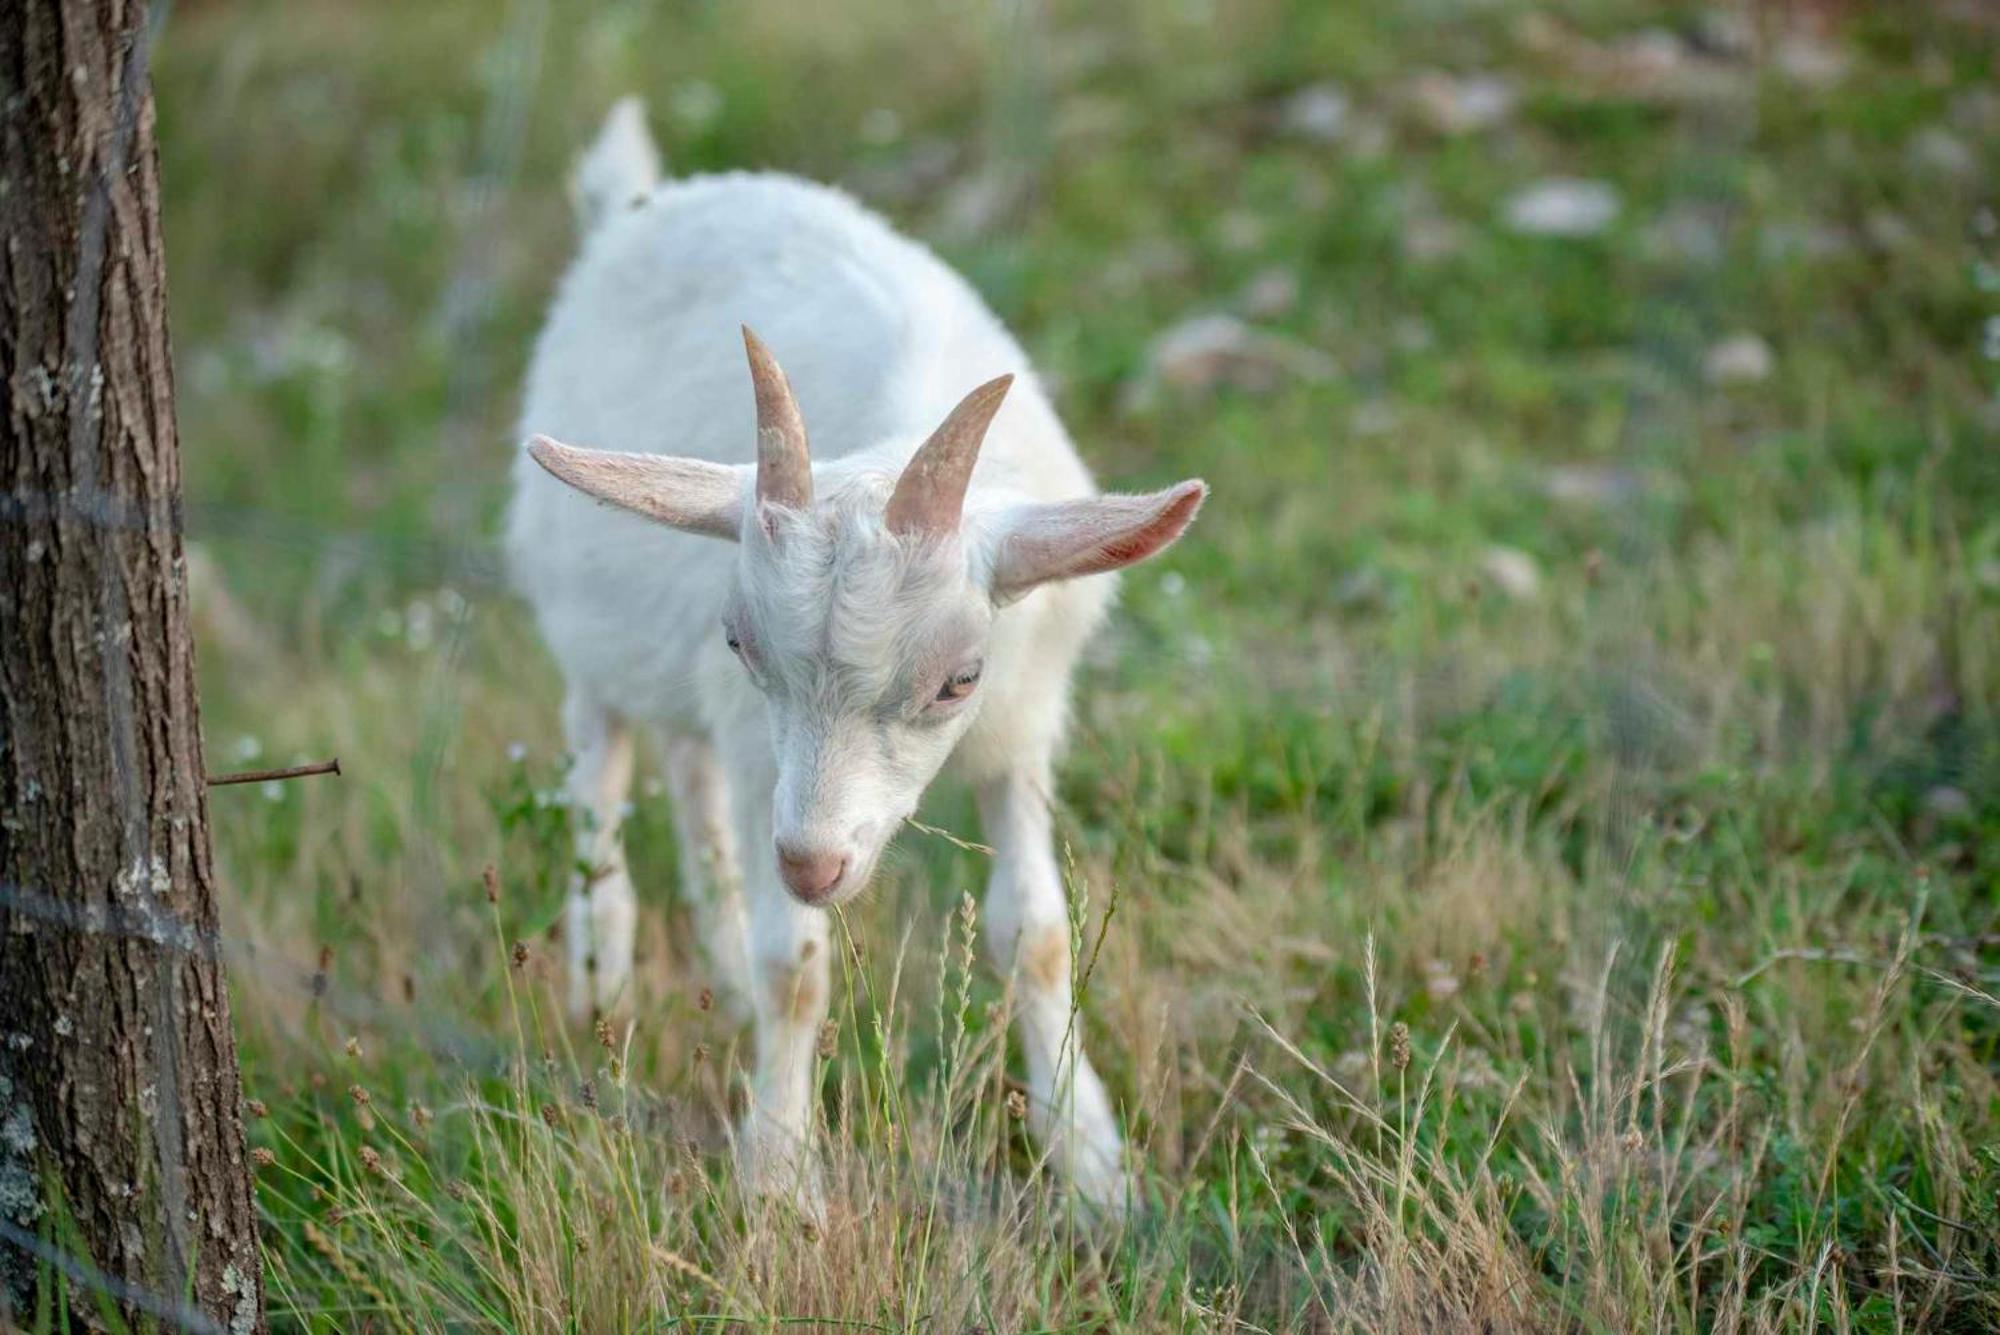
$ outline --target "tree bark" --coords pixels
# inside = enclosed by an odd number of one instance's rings
[[[0,1326],[33,1314],[38,1285],[67,1287],[70,1312],[93,1323],[107,1301],[133,1328],[262,1329],[261,1273],[229,1007],[219,957],[185,578],[145,5],[141,0],[8,0],[0,6],[0,547],[0,1256]]]

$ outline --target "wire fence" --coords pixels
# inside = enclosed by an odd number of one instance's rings
[[[501,387],[483,335],[493,311],[497,244],[506,220],[498,208],[519,170],[551,16],[547,0],[512,0],[498,35],[473,170],[457,189],[458,257],[435,318],[453,352],[439,432],[442,448],[464,460],[486,445],[479,423]],[[435,1057],[470,1070],[499,1070],[513,1049],[492,1036],[455,1023],[434,1007],[389,1010],[375,995],[331,977],[316,964],[275,957],[243,934],[201,931],[152,909],[57,897],[39,887],[0,884],[0,909],[44,927],[132,939],[210,960],[226,956],[232,971],[269,990],[314,999],[356,1026],[389,1022],[414,1033]],[[382,570],[405,582],[448,585],[474,604],[507,596],[502,564],[495,546],[476,537],[475,485],[440,487],[436,528],[451,538],[412,538],[328,525],[311,515],[191,498],[186,509],[188,534],[223,539],[283,558]],[[1007,4],[998,25],[1006,61],[989,110],[996,164],[1012,174],[1033,175],[1046,151],[1047,34],[1038,6]],[[430,798],[445,782],[469,646],[466,616],[457,616],[422,672],[417,726],[419,825],[442,826]],[[97,1290],[182,1330],[212,1332],[218,1324],[179,1298],[191,1245],[178,1222],[172,1231],[171,1283],[153,1292],[135,1288],[11,1220],[0,1219],[0,1241],[53,1267],[77,1285]],[[135,729],[129,662],[106,653],[105,695],[119,708],[119,799],[127,865],[149,860],[147,803],[133,761]],[[27,530],[63,514],[113,528],[148,530],[151,518],[117,496],[87,485],[70,495],[0,494],[0,525]],[[1636,395],[1618,441],[1624,463],[1643,469],[1655,444],[1692,426],[1692,400],[1665,394]],[[96,337],[106,206],[100,189],[86,214],[85,266],[71,313],[70,346],[89,350]],[[1638,750],[1685,727],[1670,694],[1639,677],[1620,681],[1625,730]],[[168,1215],[184,1216],[185,1184],[178,1180],[184,1112],[173,1099],[175,1081],[162,1080],[156,1151],[168,1174]],[[1461,688],[1452,664],[1363,664],[1361,673],[1447,699]],[[119,170],[130,151],[138,107],[133,90],[145,87],[146,42],[134,50],[106,172]],[[1635,785],[1613,790],[1608,821],[1615,843],[1636,844],[1652,818],[1648,795]],[[99,420],[96,397],[80,379],[69,386],[71,402],[91,405],[75,419],[72,475],[91,479]],[[1650,298],[1677,317],[1652,326],[1667,330],[1701,318],[1716,299],[1698,286],[1663,289]],[[414,879],[433,886],[451,882],[442,840],[416,840]],[[1640,519],[1623,530],[1624,558],[1639,563],[1666,546],[1666,533]],[[106,626],[125,620],[124,590],[110,579],[98,592]],[[1745,143],[1756,127],[1748,120],[1736,125],[1710,123],[1703,132]],[[157,1013],[169,1026],[182,1009],[166,995],[155,998]],[[162,1055],[181,1037],[168,1029],[158,1037]],[[161,987],[171,987],[174,970],[160,970]],[[164,20],[165,4],[155,7],[154,33]],[[426,932],[447,930],[435,917]]]
[[[101,527],[154,534],[161,518],[100,487],[96,455],[103,430],[103,397],[88,380],[96,372],[110,222],[110,183],[125,176],[150,91],[149,58],[168,20],[169,3],[152,4],[124,55],[115,117],[85,197],[78,268],[64,345],[70,350],[70,493],[58,496],[13,491],[0,496],[0,523],[21,532],[79,517]],[[497,388],[479,336],[490,316],[498,223],[494,206],[518,170],[548,16],[547,0],[514,0],[500,37],[475,168],[460,192],[459,260],[438,317],[454,367],[440,428],[447,448],[462,454],[478,439],[473,422]],[[158,1288],[138,1287],[41,1236],[31,1228],[47,1207],[38,1202],[0,1223],[0,1243],[29,1255],[73,1283],[184,1331],[221,1331],[219,1323],[184,1300],[195,1245],[184,1154],[188,1127],[175,1068],[183,1041],[180,969],[157,968],[149,1011],[157,1103],[147,1121],[158,1178],[165,1276]],[[67,931],[141,941],[213,962],[226,953],[236,974],[249,973],[260,987],[295,990],[361,1024],[382,1019],[380,1003],[314,969],[267,957],[248,940],[200,930],[141,895],[127,903],[59,897],[37,887],[0,884],[0,906],[17,932],[25,922]],[[465,540],[396,543],[367,531],[332,529],[306,516],[196,501],[187,508],[195,532],[210,532],[314,560],[339,557],[492,593],[501,586],[497,561],[487,544]],[[148,800],[136,761],[138,727],[131,662],[123,653],[105,652],[103,692],[113,715],[112,744],[125,866],[156,866]],[[445,762],[449,731],[441,725],[457,696],[463,617],[453,622],[449,644],[428,669],[421,734],[427,740],[426,789],[434,785]],[[406,1029],[412,1021],[434,1054],[470,1069],[498,1069],[502,1050],[493,1040],[427,1012],[394,1017]],[[103,643],[117,645],[130,620],[123,586],[108,562],[96,598]],[[443,533],[474,532],[464,488],[446,487]],[[418,843],[430,879],[442,878],[441,855],[428,839]],[[10,1146],[38,1144],[35,1132],[9,1122]],[[0,1055],[13,1078],[25,1082],[31,1075]]]

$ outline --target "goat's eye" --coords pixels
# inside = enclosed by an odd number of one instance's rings
[[[733,629],[725,627],[725,642],[728,648],[734,653],[740,654],[742,650],[742,643],[740,638]]]
[[[965,699],[971,695],[978,685],[984,664],[973,664],[953,674],[941,687],[936,698],[940,703]]]

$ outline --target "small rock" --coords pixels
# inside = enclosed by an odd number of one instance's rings
[[[1436,216],[1419,216],[1409,220],[1402,229],[1401,240],[1404,255],[1414,263],[1427,263],[1449,258],[1463,250],[1470,239],[1468,229],[1463,225],[1450,219]]]
[[[1397,351],[1407,354],[1420,354],[1433,348],[1437,342],[1435,332],[1428,323],[1417,317],[1406,317],[1397,320],[1390,330],[1391,342]]]
[[[1966,793],[1957,787],[1946,785],[1939,785],[1929,790],[1925,795],[1923,803],[1926,810],[1939,817],[1950,818],[1962,816],[1970,812],[1972,803]]]
[[[1758,335],[1746,332],[1733,335],[1718,342],[1708,349],[1703,360],[1704,376],[1712,384],[1721,386],[1757,383],[1768,379],[1774,369],[1774,355],[1768,343]]]
[[[1550,178],[1534,183],[1513,194],[1505,205],[1504,217],[1509,228],[1523,234],[1571,238],[1593,236],[1605,230],[1618,215],[1621,201],[1615,189],[1606,182],[1571,178]]]
[[[1205,393],[1224,386],[1254,392],[1269,392],[1287,379],[1323,380],[1334,373],[1332,359],[1316,348],[1250,326],[1230,315],[1213,314],[1194,317],[1166,330],[1156,338],[1148,352],[1145,369],[1132,397],[1143,402],[1159,386]]]
[[[1634,471],[1617,467],[1587,464],[1552,466],[1543,477],[1542,491],[1549,499],[1568,504],[1607,508],[1637,498],[1645,489],[1644,480]]]
[[[1755,28],[1747,14],[1736,8],[1717,8],[1704,11],[1696,20],[1691,37],[1697,49],[1715,58],[1744,59],[1753,53],[1756,39]]]
[[[1530,9],[1515,20],[1512,29],[1514,41],[1525,51],[1538,56],[1559,56],[1567,50],[1573,39],[1568,30],[1557,20],[1540,9]]]
[[[1666,103],[1710,108],[1746,97],[1752,90],[1740,62],[1704,48],[1698,39],[1691,44],[1669,29],[1654,27],[1629,35],[1604,50],[1596,66],[1599,83],[1609,96],[1620,98],[1640,97]]]
[[[1296,307],[1299,295],[1299,281],[1292,269],[1273,267],[1261,271],[1254,276],[1243,292],[1240,304],[1244,313],[1252,318],[1267,319],[1283,315]]]
[[[1821,38],[1803,31],[1795,31],[1780,39],[1773,52],[1773,64],[1780,74],[1793,83],[1809,90],[1822,91],[1830,89],[1842,82],[1848,70],[1848,61],[1845,53]]]
[[[1867,215],[1863,223],[1863,232],[1870,244],[1880,251],[1891,252],[1905,249],[1914,238],[1914,230],[1909,222],[1899,214],[1886,209],[1877,209]]]
[[[1222,214],[1216,221],[1217,238],[1224,249],[1240,253],[1254,250],[1263,243],[1265,235],[1265,225],[1263,219],[1245,209],[1232,209]]]
[[[1726,219],[1721,211],[1711,206],[1684,203],[1672,206],[1647,228],[1642,238],[1642,247],[1654,259],[1677,261],[1707,267],[1719,263],[1725,256]]]
[[[1116,254],[1104,265],[1101,276],[1103,286],[1110,292],[1121,294],[1134,293],[1146,287],[1181,280],[1193,271],[1194,259],[1191,249],[1182,241],[1166,236],[1142,238],[1125,250]]]
[[[1775,222],[1766,225],[1759,234],[1759,249],[1764,259],[1773,261],[1829,259],[1846,254],[1854,249],[1854,242],[1847,233],[1829,224],[1807,221],[1803,222]]]
[[[1457,88],[1456,108],[1460,123],[1469,129],[1483,129],[1499,123],[1510,116],[1518,100],[1513,84],[1503,77],[1492,75],[1477,75],[1461,80]]]
[[[1350,429],[1356,435],[1365,437],[1386,435],[1395,429],[1401,419],[1393,404],[1384,399],[1372,399],[1354,408],[1350,421]]]
[[[1438,134],[1459,135],[1484,130],[1500,124],[1511,115],[1519,98],[1511,81],[1495,74],[1452,75],[1432,70],[1413,77],[1407,94],[1423,121]]]
[[[1379,611],[1389,602],[1389,584],[1382,572],[1373,567],[1364,567],[1346,574],[1334,587],[1333,594],[1336,605],[1345,610],[1356,612]]]
[[[1386,156],[1393,146],[1394,136],[1386,118],[1376,115],[1356,115],[1347,137],[1346,154],[1358,161],[1377,161]]]
[[[2000,134],[2000,93],[1983,84],[1965,90],[1954,96],[1947,107],[1946,118],[1950,124],[1960,130],[1977,135]]]
[[[1686,51],[1680,39],[1672,32],[1663,28],[1651,27],[1629,35],[1619,41],[1612,49],[1612,61],[1617,71],[1627,79],[1648,85],[1664,82],[1679,72],[1686,61]]]
[[[1913,135],[1906,147],[1906,157],[1911,166],[1917,170],[1960,180],[1968,179],[1979,173],[1978,155],[1959,137],[1941,126],[1930,126]]]
[[[1338,141],[1346,128],[1350,106],[1348,95],[1340,85],[1330,80],[1302,87],[1286,99],[1279,118],[1282,128],[1289,133],[1315,142],[1330,143]]]
[[[1541,589],[1541,574],[1534,558],[1518,549],[1502,546],[1488,548],[1481,561],[1481,573],[1490,585],[1506,596],[1517,601],[1531,601],[1539,596]]]
[[[1740,62],[1699,38],[1684,40],[1674,29],[1652,25],[1601,43],[1553,24],[1541,34],[1543,45],[1540,53],[1567,66],[1570,85],[1579,91],[1614,101],[1638,100],[1709,107],[1743,97],[1750,89]]]

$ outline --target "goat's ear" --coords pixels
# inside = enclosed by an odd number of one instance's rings
[[[1143,495],[1104,495],[1061,502],[1023,505],[1007,512],[999,523],[992,559],[990,589],[997,602],[1011,601],[1041,583],[1106,572],[1134,564],[1163,551],[1185,531],[1209,492],[1204,481],[1190,480],[1160,492]]]
[[[537,434],[528,445],[529,456],[556,478],[596,499],[686,532],[738,540],[748,471],[704,460],[579,449]]]

